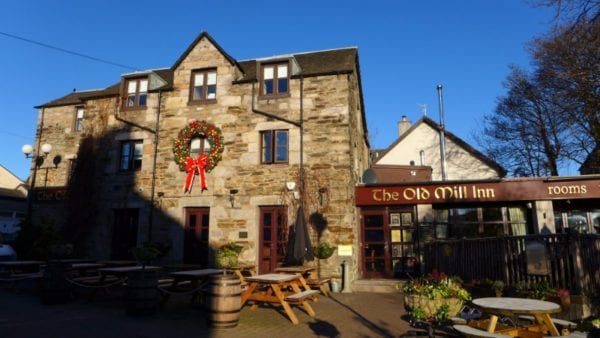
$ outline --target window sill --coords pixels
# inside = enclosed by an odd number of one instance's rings
[[[194,100],[188,101],[188,106],[206,105],[215,104],[217,103],[217,99],[212,99],[208,100]]]
[[[268,95],[259,95],[258,98],[260,100],[279,99],[284,98],[288,98],[291,96],[290,93],[284,93],[286,94]]]
[[[147,110],[148,107],[146,106],[142,106],[144,107],[121,107],[120,111],[124,112],[139,111]]]
[[[282,162],[268,163],[262,162],[259,164],[263,166],[280,167],[285,167],[289,166],[289,162]]]

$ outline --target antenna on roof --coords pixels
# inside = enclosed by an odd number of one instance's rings
[[[427,116],[427,104],[417,104],[419,107],[419,109],[423,115],[423,116]]]

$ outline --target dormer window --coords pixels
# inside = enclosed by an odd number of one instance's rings
[[[261,65],[261,94],[264,96],[274,96],[287,95],[289,92],[289,62],[285,62],[283,63],[274,63]]]
[[[134,79],[127,79],[125,82],[125,97],[124,108],[127,109],[145,108],[146,106],[147,97],[148,79],[146,78],[136,78]]]
[[[83,128],[83,123],[85,108],[80,106],[78,107],[76,107],[75,119],[75,123],[74,127],[75,131],[81,131]]]
[[[200,154],[205,153],[209,153],[211,148],[210,143],[207,138],[203,135],[199,136],[197,136],[193,138],[190,142],[190,157],[195,158],[197,158]]]
[[[201,102],[205,101],[216,100],[217,80],[217,73],[216,69],[206,69],[202,70],[197,70],[192,72],[191,86],[190,97],[190,102]]]

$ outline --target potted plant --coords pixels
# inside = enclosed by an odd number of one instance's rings
[[[127,280],[126,314],[134,316],[141,316],[154,314],[158,310],[159,302],[158,282],[159,276],[157,272],[145,269],[148,265],[163,255],[163,253],[155,243],[145,242],[142,246],[133,248],[130,251],[134,257],[142,267],[141,270],[129,274]]]
[[[314,254],[315,257],[319,259],[327,259],[331,257],[335,251],[336,247],[333,246],[326,242],[321,242],[320,244],[313,248]]]
[[[66,278],[67,270],[67,266],[61,260],[70,256],[73,250],[73,245],[56,240],[47,243],[45,250],[46,256],[48,260],[39,285],[41,289],[39,293],[41,302],[46,305],[55,304],[62,304],[67,303],[71,294],[71,288]]]
[[[404,302],[410,314],[420,317],[414,319],[431,319],[443,321],[458,314],[462,307],[464,302],[471,299],[469,292],[463,288],[460,279],[456,277],[449,277],[442,273],[438,273],[434,271],[432,274],[416,279],[412,279],[400,287],[404,294]]]
[[[557,290],[557,296],[559,297],[563,310],[567,310],[570,307],[571,303],[571,299],[570,294],[568,289],[562,289],[562,288]]]
[[[233,242],[230,242],[223,245],[217,250],[215,263],[217,267],[221,268],[238,267],[238,258],[243,248],[243,247]]]
[[[505,286],[504,282],[501,280],[494,280],[491,285],[491,288],[494,290],[496,297],[501,297]]]

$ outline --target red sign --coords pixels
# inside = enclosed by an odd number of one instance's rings
[[[401,184],[396,185],[360,186],[356,188],[356,206],[379,205],[424,204],[470,202],[522,201],[568,199],[600,198],[600,179],[518,179],[494,182],[484,181],[479,182],[469,181],[446,183],[437,182],[407,185]]]

